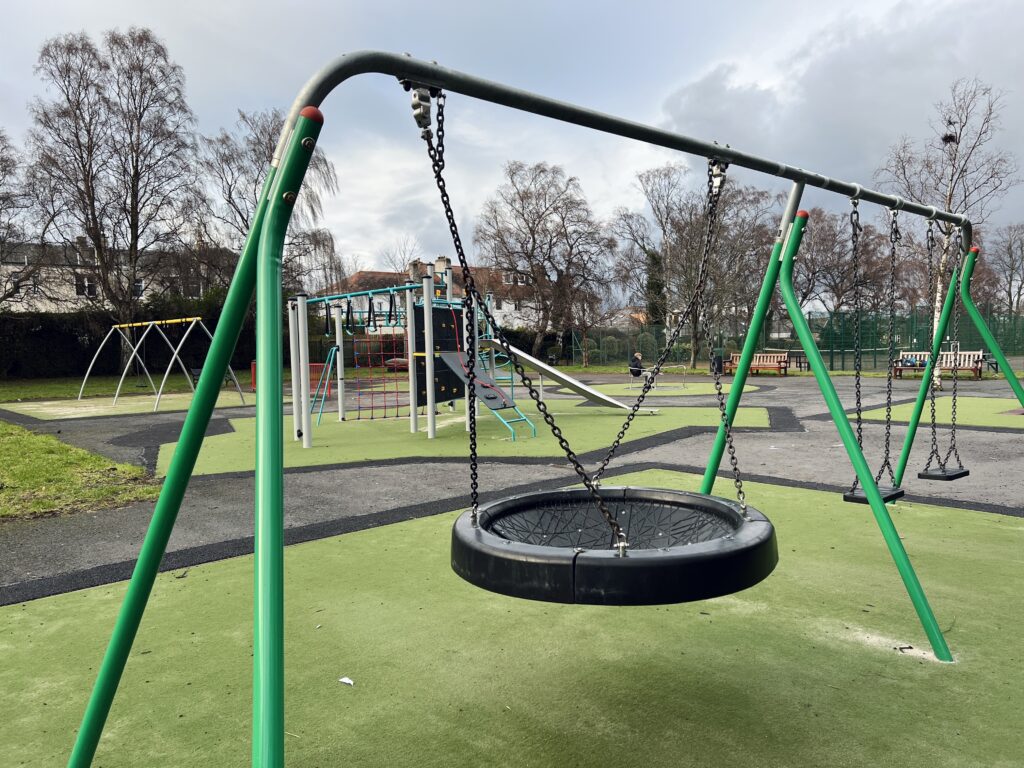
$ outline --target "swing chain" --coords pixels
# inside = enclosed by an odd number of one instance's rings
[[[860,222],[859,202],[858,198],[850,198],[851,210],[849,216],[850,225],[851,257],[853,268],[854,349],[856,435],[858,446],[863,447],[862,367],[863,362],[862,349],[862,283],[859,241],[863,228]],[[857,491],[859,481],[855,474],[850,493]]]
[[[952,457],[956,458],[959,470],[963,468],[962,460],[959,454],[956,441],[958,378],[960,351],[959,346],[960,292],[954,287],[954,298],[952,340],[956,347],[953,351],[951,410],[950,444],[943,462],[943,467]],[[961,231],[958,229],[953,243],[955,254],[953,269],[950,279],[961,280],[962,256],[963,247]]]
[[[893,209],[891,213],[889,238],[890,242],[889,275],[888,286],[889,290],[888,337],[888,363],[887,370],[885,432],[883,452],[883,461],[875,477],[876,485],[887,469],[891,485],[895,486],[895,479],[891,461],[892,404],[893,381],[895,362],[895,318],[897,293],[896,284],[897,250],[902,238],[898,219],[899,209]]]
[[[929,325],[930,329],[928,350],[932,350],[934,346],[935,324],[935,310],[939,295],[938,286],[936,280],[934,257],[935,244],[934,223],[930,218],[927,225],[926,238],[929,294],[929,306],[932,312]],[[936,402],[936,391],[934,371],[937,361],[934,361],[929,386],[931,441],[931,445],[929,457],[925,467],[925,472],[931,468],[933,461],[938,463],[939,469],[945,469],[945,464],[939,453],[937,433]]]
[[[465,343],[467,347],[467,387],[469,440],[470,454],[471,519],[474,526],[477,526],[479,503],[478,460],[477,425],[477,410],[476,373],[477,343],[475,330],[476,316],[474,304],[471,295],[467,294],[463,307],[466,327],[469,331]]]
[[[726,447],[733,476],[734,485],[742,516],[748,520],[746,499],[733,438],[732,426],[728,417],[720,370],[714,369],[713,374],[716,397],[726,441]],[[711,252],[714,238],[717,232],[717,209],[719,198],[724,181],[724,172],[713,159],[708,165],[708,190],[704,250],[706,254]],[[711,289],[705,275],[697,290],[698,304],[698,311],[704,336],[708,345],[709,359],[714,358],[714,345],[712,336],[711,321],[712,300]]]
[[[684,310],[678,314],[678,319],[657,360],[649,376],[645,377],[644,384],[623,425],[594,475],[594,482],[598,484],[618,449],[626,434],[667,360],[668,356],[682,334],[687,319],[697,303],[709,272],[710,255],[717,226],[718,207],[728,165],[725,161],[709,158],[707,176],[706,221],[705,242],[697,272],[695,291]]]
[[[481,313],[493,330],[495,337],[508,357],[519,377],[575,472],[589,492],[600,512],[612,530],[620,554],[624,554],[627,545],[625,532],[609,510],[595,483],[588,474],[558,426],[549,410],[522,364],[513,353],[504,332],[496,322],[476,286],[474,278],[465,253],[442,173],[445,167],[444,151],[446,94],[440,92],[437,96],[437,121],[436,144],[430,128],[421,126],[421,136],[426,143],[436,185],[439,191],[454,248],[462,271],[464,288],[469,299]],[[471,477],[475,478],[477,455],[475,436],[476,420],[471,418],[469,424],[471,432]],[[467,377],[472,391],[475,378],[475,361],[471,360],[468,367]],[[475,485],[472,489],[473,519],[475,523],[479,497]]]

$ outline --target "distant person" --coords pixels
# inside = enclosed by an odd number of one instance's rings
[[[632,377],[640,377],[644,372],[642,359],[642,355],[640,352],[636,352],[632,357],[629,364],[629,371]]]

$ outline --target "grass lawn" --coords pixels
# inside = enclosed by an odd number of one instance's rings
[[[0,379],[0,403],[12,403],[27,400],[77,399],[82,381],[81,377],[68,378],[30,379]],[[116,390],[120,376],[91,376],[82,397],[104,398],[111,401]],[[155,397],[155,391],[144,376],[138,381],[133,374],[125,379],[121,396],[145,394]],[[191,393],[189,383],[177,369],[168,379],[164,392]],[[244,393],[249,393],[251,378],[249,369],[240,369],[235,372]],[[159,375],[151,373],[158,388],[163,371]]]
[[[892,511],[958,662],[940,665],[921,652],[927,642],[870,514],[834,494],[749,483],[749,499],[777,525],[781,560],[774,575],[750,590],[718,600],[667,607],[609,608],[545,604],[494,595],[462,582],[449,568],[450,513],[290,547],[286,551],[286,747],[289,766],[473,767],[635,766],[647,768],[776,767],[1010,768],[1021,765],[1024,743],[1019,717],[1024,679],[1019,582],[1024,564],[1024,520],[967,511],[897,503]],[[252,558],[242,557],[160,575],[97,754],[96,766],[248,766],[250,747]],[[64,765],[125,587],[117,584],[0,608],[0,737],[6,766]],[[654,471],[630,478],[633,483],[695,488],[700,478]]]
[[[134,395],[120,396],[115,406],[112,401],[112,397],[52,400],[32,400],[16,403],[0,403],[0,408],[44,420],[90,418],[90,417],[152,413],[156,398],[152,395]],[[189,409],[193,396],[190,390],[161,396],[159,412],[183,411]],[[223,389],[218,399],[217,407],[223,408],[244,405],[236,390]],[[243,389],[244,404],[254,405],[256,396]]]
[[[286,416],[284,454],[285,467],[313,466],[404,457],[459,457],[467,455],[468,436],[465,431],[463,404],[457,401],[454,413],[443,412],[437,418],[437,437],[427,441],[425,417],[420,419],[421,434],[411,436],[406,418],[338,422],[335,414],[325,413],[320,427],[314,426],[313,447],[307,450],[291,438],[291,416]],[[484,407],[477,425],[481,459],[493,456],[560,457],[564,454],[531,403],[523,409],[537,425],[537,438],[530,438],[522,423],[515,425],[519,439],[511,442],[509,431]],[[548,403],[574,450],[582,453],[610,446],[623,422],[626,412],[602,407],[579,407],[576,400],[560,399]],[[230,419],[235,432],[205,437],[193,474],[210,474],[254,469],[255,445],[255,418]],[[627,434],[627,441],[687,426],[717,427],[720,417],[717,407],[663,409],[656,414],[639,413]],[[766,427],[770,424],[764,408],[744,408],[738,412],[735,423],[739,427]],[[176,443],[161,445],[156,474],[165,475]]]
[[[140,500],[155,500],[160,488],[146,479],[144,470],[140,467],[119,463],[66,444],[51,436],[35,434],[18,426],[0,421],[0,519],[109,508]]]
[[[1024,429],[1024,415],[1007,413],[1021,408],[1016,398],[1001,398],[957,396],[957,424],[984,427],[1010,427]],[[947,424],[951,423],[951,411],[952,397],[940,396],[936,398],[936,423]],[[908,422],[913,410],[913,403],[893,407],[892,418],[898,422]],[[880,408],[864,412],[864,419],[876,421],[883,421],[885,417],[885,408]],[[921,419],[922,428],[930,424],[930,405],[926,398]]]

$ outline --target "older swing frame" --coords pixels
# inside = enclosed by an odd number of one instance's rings
[[[776,283],[780,284],[789,314],[873,513],[938,659],[952,662],[952,656],[868,467],[797,301],[792,282],[794,248],[808,219],[796,210],[806,185],[949,223],[962,229],[965,250],[970,248],[972,225],[964,216],[915,203],[781,163],[523,91],[420,60],[387,52],[363,51],[341,56],[312,78],[301,90],[282,131],[200,380],[81,725],[68,765],[79,767],[90,765],[162,559],[233,349],[255,290],[257,305],[257,354],[263,374],[257,389],[257,429],[254,634],[253,765],[279,767],[284,763],[283,527],[282,322],[280,304],[284,238],[293,207],[324,120],[318,107],[336,86],[359,74],[379,73],[585,127],[758,171],[793,182],[728,400],[704,476],[701,493],[710,495],[725,447],[726,435],[739,403],[759,335]],[[1024,393],[969,298],[968,287],[977,252],[968,252],[962,274],[952,275],[935,344],[943,337],[953,294],[959,287],[968,311],[1003,368],[1023,407]],[[931,371],[926,370],[895,477],[899,485],[924,403]]]

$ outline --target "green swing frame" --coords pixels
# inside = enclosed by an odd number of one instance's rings
[[[710,494],[725,446],[726,424],[733,421],[775,285],[779,285],[797,334],[879,526],[937,658],[952,662],[951,654],[885,506],[797,302],[792,281],[793,265],[808,215],[797,211],[805,184],[960,226],[966,250],[971,244],[971,222],[964,216],[928,207],[780,163],[498,84],[407,56],[367,50],[340,57],[306,83],[291,110],[261,192],[254,219],[226,297],[221,317],[176,449],[82,721],[68,765],[80,768],[91,764],[202,443],[227,366],[255,291],[257,307],[257,422],[253,703],[252,765],[274,768],[284,765],[283,474],[281,269],[285,233],[324,120],[318,107],[336,86],[358,74],[376,73],[461,94],[584,127],[748,168],[793,182],[723,417],[700,490]],[[934,345],[940,344],[957,286],[969,312],[1024,408],[1024,392],[969,296],[970,277],[977,257],[977,249],[967,252],[962,275],[952,275]],[[925,399],[932,363],[928,363],[900,461],[898,480],[902,478]]]

